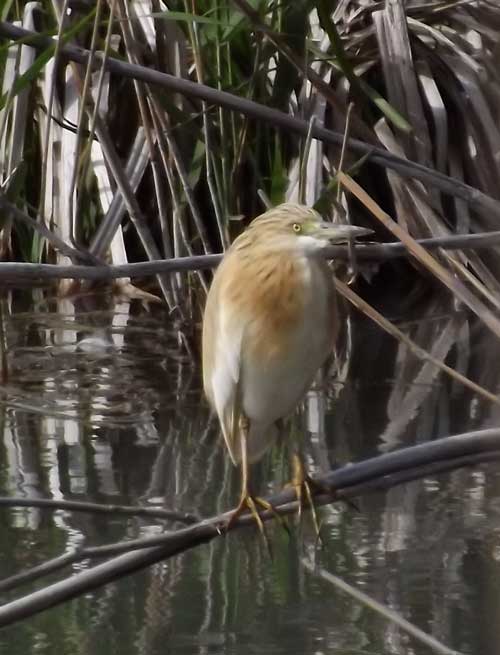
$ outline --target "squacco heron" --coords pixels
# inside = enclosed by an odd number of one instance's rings
[[[233,463],[242,468],[242,487],[239,505],[230,519],[230,523],[246,509],[250,510],[262,532],[263,527],[256,505],[269,505],[249,492],[249,464],[258,460],[273,443],[279,431],[280,420],[289,416],[308,390],[318,370],[333,351],[338,331],[338,315],[333,276],[321,252],[326,245],[369,233],[367,229],[354,226],[325,223],[315,210],[298,204],[287,203],[271,209],[255,219],[227,251],[214,277],[207,299],[203,323],[203,380],[205,392],[220,421],[225,442]]]

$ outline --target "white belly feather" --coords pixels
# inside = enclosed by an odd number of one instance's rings
[[[250,431],[248,443],[250,461],[257,460],[272,443],[277,434],[274,424],[278,419],[287,417],[291,414],[309,388],[318,370],[331,352],[333,329],[329,304],[329,290],[323,274],[314,261],[308,261],[305,267],[305,281],[310,293],[306,293],[307,301],[303,320],[289,337],[289,346],[286,357],[274,359],[270,362],[263,359],[257,361],[246,359],[243,354],[241,371],[243,411],[250,420]]]

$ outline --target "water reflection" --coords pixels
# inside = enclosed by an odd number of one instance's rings
[[[0,646],[10,653],[149,653],[290,653],[294,654],[427,653],[424,647],[301,568],[300,555],[316,556],[323,567],[348,579],[452,647],[467,653],[496,654],[500,547],[500,476],[492,465],[429,479],[359,499],[360,513],[338,505],[321,510],[326,548],[315,554],[309,521],[291,542],[281,530],[270,531],[276,557],[273,563],[252,530],[218,540],[1,632]],[[229,508],[236,500],[239,482],[200,391],[199,371],[182,355],[168,314],[160,308],[114,300],[107,295],[58,300],[27,291],[8,293],[1,302],[2,362],[0,494],[134,504],[156,504],[204,516]],[[334,465],[454,432],[498,424],[498,410],[446,378],[364,320],[352,316],[337,363],[308,395],[305,415],[297,415],[289,429],[295,439],[307,428],[306,459],[311,470],[324,470]],[[0,568],[2,578],[80,545],[96,545],[152,533],[170,525],[163,521],[26,508],[1,509]],[[404,330],[422,346],[490,389],[498,387],[497,344],[483,330],[437,298],[405,316]],[[288,477],[287,443],[277,446],[258,466],[253,477],[263,493],[280,487]],[[82,561],[72,571],[92,565]]]

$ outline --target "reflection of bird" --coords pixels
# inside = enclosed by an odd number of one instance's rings
[[[218,414],[226,444],[233,463],[242,465],[242,491],[239,505],[231,521],[248,507],[262,531],[262,525],[255,503],[265,505],[264,501],[250,496],[248,484],[248,465],[260,458],[278,434],[277,422],[291,413],[307,391],[316,373],[333,349],[338,329],[337,306],[332,274],[321,255],[322,248],[329,243],[344,241],[371,231],[360,227],[325,223],[315,210],[296,204],[283,204],[257,217],[235,241],[225,255],[216,273],[208,295],[203,322],[203,378],[206,395]]]

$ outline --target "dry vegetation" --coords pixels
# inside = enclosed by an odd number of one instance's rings
[[[221,251],[238,228],[237,219],[260,213],[264,196],[274,205],[286,199],[300,199],[332,215],[337,197],[348,220],[353,204],[338,190],[336,174],[340,163],[340,146],[277,129],[274,114],[267,122],[249,117],[244,105],[241,112],[225,110],[227,99],[213,95],[210,102],[109,72],[109,60],[116,59],[164,72],[234,94],[236,100],[250,100],[309,124],[312,132],[322,126],[341,134],[348,130],[349,136],[404,158],[432,169],[424,183],[415,166],[401,176],[393,166],[386,172],[380,159],[360,156],[358,149],[348,147],[342,165],[413,238],[496,229],[497,215],[475,206],[476,198],[459,183],[464,182],[493,198],[498,197],[500,133],[498,127],[499,86],[497,33],[500,28],[500,8],[486,0],[448,2],[420,1],[340,1],[332,15],[325,0],[313,2],[177,2],[108,0],[91,3],[56,0],[26,3],[2,2],[2,17],[8,22],[20,21],[24,29],[58,37],[58,43],[33,48],[5,38],[2,49],[3,94],[0,121],[0,172],[4,197],[62,238],[66,244],[112,264]],[[67,263],[71,250],[54,249],[43,235],[4,212],[1,247],[4,259]],[[445,257],[442,263],[473,286],[476,294],[498,308],[499,270],[495,254],[456,253]],[[159,279],[163,296],[172,307],[184,290],[182,277],[170,276]],[[67,44],[77,44],[91,51],[91,66],[77,65],[62,53]],[[443,173],[457,182],[443,195]]]
[[[500,27],[500,9],[492,2],[340,1],[332,14],[326,1],[306,2],[175,2],[168,7],[157,0],[114,0],[83,3],[55,0],[51,2],[3,3],[3,92],[0,119],[0,166],[3,218],[0,247],[4,260],[64,264],[126,264],[131,261],[153,261],[220,252],[240,228],[241,219],[260,213],[265,204],[299,199],[335,219],[369,223],[383,239],[392,232],[419,263],[419,273],[427,269],[499,337],[500,277],[497,249],[440,251],[433,257],[413,240],[494,231],[500,217],[498,100],[500,96],[497,32]],[[203,297],[208,281],[199,270],[194,275],[158,274],[159,293],[186,318],[186,302]],[[397,331],[372,312],[372,318],[399,339]],[[359,308],[363,303],[344,290]],[[122,287],[134,291],[122,277]],[[34,273],[55,275],[39,268]]]
[[[370,224],[382,239],[392,233],[419,264],[418,271],[433,275],[500,337],[500,322],[493,312],[500,307],[500,268],[493,240],[490,249],[426,252],[414,239],[492,232],[500,219],[498,100],[500,96],[497,32],[500,27],[500,9],[492,2],[340,1],[332,14],[327,0],[302,3],[177,2],[168,6],[157,0],[78,2],[56,0],[52,2],[2,3],[3,91],[0,114],[0,207],[4,211],[0,245],[4,260],[63,265],[90,264],[106,275],[106,266],[208,254],[223,251],[243,220],[260,212],[265,204],[299,199],[336,220]],[[192,275],[158,273],[158,294],[185,319],[193,297],[202,302],[208,279],[198,270]],[[399,340],[401,335],[350,291],[338,289]],[[496,396],[461,377],[463,382],[496,403]],[[55,275],[39,266],[32,275]],[[135,293],[127,278],[122,278],[121,287]],[[430,359],[414,347],[417,356]]]

